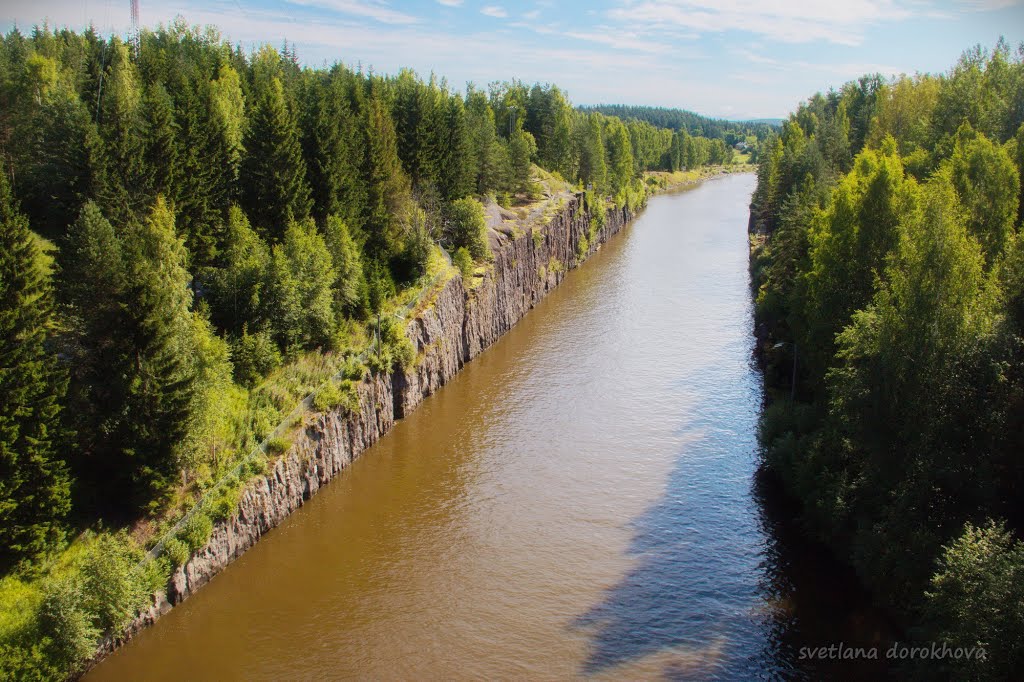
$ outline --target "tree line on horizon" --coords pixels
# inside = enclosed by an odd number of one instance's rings
[[[686,131],[689,135],[711,139],[721,140],[730,147],[743,142],[756,149],[757,144],[777,130],[783,119],[776,121],[763,119],[734,121],[708,117],[687,110],[675,108],[635,105],[611,104],[599,104],[595,105],[582,105],[577,108],[581,111],[594,112],[617,117],[625,121],[634,120],[647,122],[659,128],[671,129],[679,132]]]
[[[1012,679],[1024,663],[1024,256],[1022,174],[1024,170],[1024,45],[1014,50],[1001,40],[992,50],[969,49],[948,73],[890,79],[871,75],[806,101],[764,145],[751,210],[753,286],[756,292],[756,324],[771,401],[760,423],[764,464],[802,504],[802,517],[808,529],[854,566],[867,588],[914,639],[986,648],[987,659],[931,661],[922,672],[958,679]]]

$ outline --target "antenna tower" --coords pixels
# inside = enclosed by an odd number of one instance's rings
[[[139,6],[139,0],[130,0],[131,29],[129,39],[136,56],[138,56],[140,48]]]

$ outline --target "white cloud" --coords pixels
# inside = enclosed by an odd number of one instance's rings
[[[971,9],[983,11],[994,11],[1024,4],[1024,0],[961,0],[961,4]]]
[[[507,11],[502,7],[498,6],[485,6],[480,11],[484,15],[496,18],[506,18],[508,15]]]
[[[534,10],[530,11],[523,14],[523,18],[529,20],[533,20],[539,17],[541,12],[538,8]]]
[[[463,4],[463,0],[437,0],[439,4],[449,7],[458,7]]]
[[[316,7],[356,16],[369,18],[383,23],[401,25],[417,23],[419,19],[414,16],[393,10],[384,3],[367,0],[284,0],[290,4]]]
[[[674,27],[704,33],[714,33],[732,30],[761,35],[781,42],[798,43],[825,41],[847,45],[858,45],[863,41],[865,29],[875,23],[908,19],[913,13],[892,0],[849,0],[839,3],[797,3],[784,0],[644,0],[639,2],[625,0],[609,11],[609,16],[618,21],[645,25],[649,28]]]

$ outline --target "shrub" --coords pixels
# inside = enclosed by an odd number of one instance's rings
[[[264,475],[268,468],[266,460],[261,456],[258,455],[251,458],[248,462],[246,466],[251,476],[257,476]]]
[[[464,279],[468,279],[472,276],[474,267],[473,261],[468,250],[464,247],[459,247],[456,251],[453,260],[454,265],[459,269]]]
[[[230,485],[226,485],[221,488],[211,505],[210,514],[214,521],[224,521],[233,515],[238,507],[242,492],[242,488],[240,482],[236,482]]]
[[[332,380],[326,383],[318,389],[313,398],[313,408],[318,412],[327,412],[336,408],[342,401],[342,394],[337,384]]]
[[[465,247],[474,260],[480,260],[490,257],[491,253],[487,240],[487,227],[483,207],[479,202],[472,198],[467,197],[453,202],[448,209],[448,227],[452,241],[456,248]]]
[[[945,675],[953,679],[1014,679],[1024,664],[1024,544],[1014,539],[1003,524],[990,521],[981,527],[967,525],[962,535],[945,548],[939,562],[939,569],[931,580],[931,589],[927,594],[926,616],[931,636],[937,641],[947,642],[950,647],[982,646],[986,653],[986,660],[970,659],[944,661],[950,668]]]
[[[63,576],[49,580],[45,585],[38,615],[39,634],[49,640],[47,648],[46,657],[55,664],[58,669],[69,671],[77,670],[81,662],[94,652],[100,633],[92,621],[92,617],[83,607],[85,597],[81,583],[73,577]]]
[[[582,261],[585,258],[589,251],[590,243],[587,235],[582,235],[578,243],[576,253],[577,259]]]
[[[267,440],[266,445],[266,452],[272,456],[282,455],[290,449],[291,445],[291,440],[281,436],[277,436]]]
[[[148,597],[145,575],[137,568],[142,555],[133,549],[127,536],[100,533],[88,548],[81,569],[85,610],[93,615],[95,624],[101,632],[122,632]]]
[[[264,331],[249,334],[247,328],[243,328],[242,336],[238,338],[234,345],[232,356],[235,378],[242,384],[248,387],[254,386],[258,383],[282,362],[280,351],[268,332]]]
[[[540,230],[535,227],[532,231],[532,238],[535,249],[539,249],[544,243],[545,238],[544,233]]]
[[[193,553],[206,545],[212,533],[213,523],[209,516],[202,512],[197,510],[186,520],[181,530],[179,531],[178,536],[188,547]]]
[[[163,553],[169,560],[174,568],[185,564],[191,556],[191,551],[186,543],[178,538],[175,537],[168,540],[164,546]]]

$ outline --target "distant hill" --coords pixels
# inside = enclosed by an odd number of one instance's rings
[[[616,116],[625,120],[634,119],[647,122],[658,127],[676,130],[685,130],[690,134],[715,139],[723,139],[730,144],[734,144],[749,135],[754,135],[761,140],[782,124],[783,119],[760,119],[745,121],[732,121],[707,117],[687,110],[673,108],[606,104],[577,107],[582,110],[599,112],[606,115]]]

